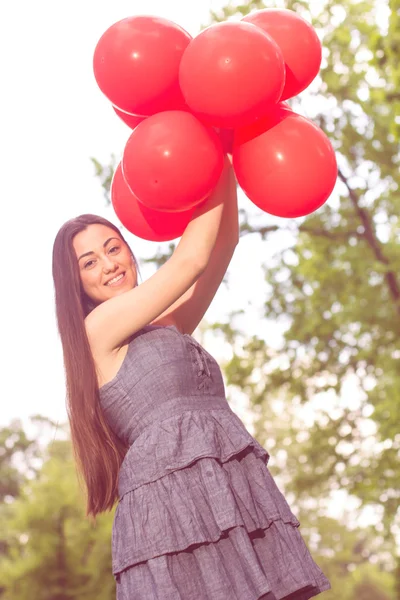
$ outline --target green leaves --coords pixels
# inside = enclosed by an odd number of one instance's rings
[[[101,183],[103,190],[103,194],[106,201],[106,205],[109,205],[111,202],[110,195],[110,191],[112,180],[114,173],[119,161],[113,153],[110,158],[110,163],[106,165],[101,164],[97,159],[92,157],[91,161],[95,169],[95,174],[99,179]]]
[[[0,585],[6,594],[5,598],[16,600],[70,600],[74,599],[85,600],[110,600],[115,597],[114,581],[111,572],[111,515],[102,515],[94,528],[84,516],[84,501],[77,482],[69,441],[56,441],[50,445],[50,455],[34,480],[26,480],[19,497],[10,505],[3,505],[0,518],[4,550],[0,559]]]

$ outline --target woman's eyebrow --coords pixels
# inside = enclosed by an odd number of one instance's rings
[[[78,258],[78,262],[84,257],[94,254],[94,251],[89,251],[83,254]],[[110,241],[114,239],[120,241],[119,238],[113,237],[109,237],[103,244],[104,249]]]

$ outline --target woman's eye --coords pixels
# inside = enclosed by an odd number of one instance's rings
[[[120,247],[118,246],[113,246],[115,247],[111,247],[109,251],[111,253],[115,253],[119,251],[120,249]]]
[[[85,268],[90,268],[94,265],[95,261],[94,260],[90,260],[86,263],[85,262],[84,268],[87,269]]]

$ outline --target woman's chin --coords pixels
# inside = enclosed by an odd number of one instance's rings
[[[121,295],[133,289],[134,285],[131,283],[127,281],[124,285],[119,287],[113,288],[108,292],[108,297],[113,297]]]

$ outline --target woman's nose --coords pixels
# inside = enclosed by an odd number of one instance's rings
[[[114,271],[117,265],[113,262],[114,261],[107,256],[103,258],[103,271],[105,272],[109,272]]]

